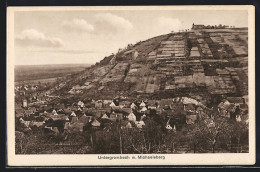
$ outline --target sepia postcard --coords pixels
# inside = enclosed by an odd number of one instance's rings
[[[176,165],[253,165],[256,159],[255,126],[255,6],[231,6],[117,6],[39,7],[7,7],[7,166],[125,166]]]

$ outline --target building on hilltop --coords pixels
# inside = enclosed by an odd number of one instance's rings
[[[204,29],[206,27],[203,25],[195,25],[193,22],[192,29]]]
[[[224,29],[230,27],[226,25],[221,25],[221,24],[213,26],[207,25],[208,26],[202,25],[198,25],[193,23],[192,28],[192,29],[196,30],[197,29]]]

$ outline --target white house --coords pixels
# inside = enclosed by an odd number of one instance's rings
[[[132,111],[127,117],[129,121],[136,121],[136,117]]]
[[[105,112],[101,118],[104,119],[108,119],[108,117],[106,113]]]
[[[166,127],[166,129],[171,130],[173,129],[170,124],[167,124]]]
[[[112,101],[110,105],[108,106],[112,107],[116,107],[115,103]]]
[[[100,122],[95,119],[91,124],[93,127],[98,127],[102,124]]]
[[[141,108],[143,109],[140,110],[140,112],[144,112],[148,110],[147,109],[145,106]]]
[[[171,130],[173,129],[171,125],[169,123],[170,119],[169,119],[166,124],[166,129]]]
[[[137,106],[136,107],[135,103],[132,103],[130,106],[131,109],[135,109]]]
[[[236,117],[236,121],[239,122],[241,122],[242,121],[240,115],[237,115]]]
[[[76,117],[76,115],[74,111],[73,111],[70,116]]]
[[[132,128],[132,125],[129,121],[126,126],[126,128]]]
[[[146,106],[144,102],[143,101],[140,103],[140,107],[145,107]]]
[[[83,108],[84,107],[84,103],[81,101],[79,101],[78,104],[79,107]]]
[[[141,128],[145,125],[144,121],[135,121],[135,125],[136,123],[137,128]]]

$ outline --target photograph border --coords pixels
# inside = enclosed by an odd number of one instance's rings
[[[133,6],[95,6],[87,7],[85,6],[79,7],[7,7],[7,146],[8,166],[66,166],[70,165],[77,166],[112,166],[153,165],[253,165],[256,160],[256,146],[255,141],[256,137],[255,130],[255,57],[255,7],[250,5],[242,6],[235,6],[232,5],[228,6]],[[47,10],[71,10],[69,11],[77,10],[136,10],[181,10],[185,9],[202,10],[242,10],[248,10],[248,47],[249,89],[249,153],[227,153],[219,154],[220,153],[211,154],[157,154],[160,156],[165,155],[167,160],[158,160],[154,159],[146,160],[98,160],[98,154],[86,155],[77,154],[69,155],[16,155],[14,147],[15,140],[14,135],[14,110],[14,33],[14,22],[13,17],[15,11]],[[110,154],[106,156],[120,156],[119,154]],[[138,156],[138,154],[131,154],[128,156]],[[125,156],[128,154],[123,154],[121,156]],[[144,154],[148,156],[152,154]]]

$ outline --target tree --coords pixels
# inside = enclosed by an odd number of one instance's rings
[[[229,147],[229,151],[232,152],[236,151],[235,152],[239,153],[242,151],[241,148],[242,146],[240,145],[248,145],[248,124],[247,124],[243,122],[238,122],[231,120],[229,122],[229,128],[226,132],[227,146]]]
[[[197,139],[197,135],[198,136],[202,142],[200,143],[204,143],[204,146],[208,147],[211,149],[212,153],[215,153],[217,145],[220,145],[221,142],[225,141],[225,139],[231,135],[233,130],[233,127],[227,119],[221,117],[215,116],[212,118],[203,118],[197,122],[196,126],[194,131],[195,131],[194,135],[195,135]]]
[[[197,153],[195,152],[199,151],[199,147],[203,139],[203,136],[201,132],[200,133],[200,128],[199,123],[194,123],[196,124],[187,125],[187,132],[188,130],[187,136],[189,139],[189,144],[191,148],[193,151],[193,153]]]

